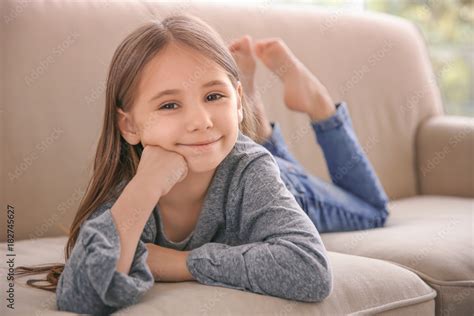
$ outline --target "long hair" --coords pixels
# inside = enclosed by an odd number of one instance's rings
[[[87,187],[86,192],[81,201],[71,226],[67,243],[65,247],[65,261],[69,259],[79,234],[81,225],[98,207],[111,200],[117,198],[123,188],[123,183],[128,183],[136,173],[143,148],[141,143],[134,145],[128,144],[121,135],[117,122],[117,108],[127,111],[133,103],[142,71],[148,62],[167,45],[173,41],[194,49],[216,63],[226,71],[235,89],[239,80],[239,71],[235,61],[223,40],[215,30],[199,18],[189,14],[170,15],[161,21],[151,21],[138,28],[127,36],[119,45],[114,54],[108,72],[106,90],[105,111],[101,134],[99,138],[94,160],[93,173]],[[15,275],[32,275],[47,272],[46,279],[30,279],[26,283],[33,287],[55,292],[59,278],[64,269],[64,264],[56,264],[45,265],[32,267],[20,266],[16,268]],[[239,129],[246,135],[257,142],[261,141],[257,133],[259,123],[244,93],[242,100],[243,120],[239,124]],[[46,282],[46,285],[38,285],[37,282]]]

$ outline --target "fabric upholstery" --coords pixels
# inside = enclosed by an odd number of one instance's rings
[[[275,315],[344,315],[354,313],[376,313],[389,312],[389,315],[405,315],[401,312],[413,314],[421,309],[424,315],[433,315],[436,292],[412,272],[385,261],[337,253],[329,251],[329,258],[334,269],[334,287],[330,296],[320,303],[308,303],[290,300],[222,287],[202,285],[197,282],[156,283],[150,291],[146,293],[140,303],[121,310],[116,314],[125,315]],[[16,265],[61,262],[66,237],[50,237],[37,240],[24,240],[16,243]],[[55,294],[27,287],[25,283],[29,276],[16,280],[16,292],[15,313],[23,315],[33,315],[37,313],[44,315],[56,315]],[[5,244],[1,243],[1,251],[5,252]],[[34,278],[43,278],[41,274]],[[5,303],[0,307],[5,310]],[[6,269],[2,267],[2,275]],[[72,313],[60,313],[67,315]]]
[[[391,262],[414,272],[432,287],[438,290],[437,303],[437,315],[471,315],[474,310],[474,236],[473,228],[474,218],[474,199],[443,196],[421,196],[393,201],[388,205],[391,213],[384,228],[371,230],[322,234],[323,241],[329,251],[339,252],[354,255],[380,259]]]

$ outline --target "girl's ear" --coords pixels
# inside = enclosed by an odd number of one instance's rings
[[[243,91],[242,86],[240,81],[238,81],[237,84],[237,102],[238,120],[239,125],[243,120],[243,112],[242,105]]]
[[[121,109],[117,107],[118,121],[118,126],[123,137],[129,144],[134,145],[138,144],[140,141],[140,136],[136,127],[130,114],[125,112]]]

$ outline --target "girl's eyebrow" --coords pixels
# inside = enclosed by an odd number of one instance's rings
[[[168,95],[178,94],[184,91],[185,90],[175,89],[167,89],[169,90],[164,90],[158,93],[149,100],[148,102],[150,102],[159,98],[163,96]],[[221,85],[225,86],[227,85],[224,81],[218,80],[212,80],[202,85],[202,88],[210,87],[212,86]]]

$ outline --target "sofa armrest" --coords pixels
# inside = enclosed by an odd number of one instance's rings
[[[474,141],[474,119],[469,117],[441,115],[429,118],[421,123],[417,131],[416,144],[416,165],[418,180],[418,189],[420,194],[429,195],[447,195],[465,197],[474,197],[474,165],[473,161]]]

